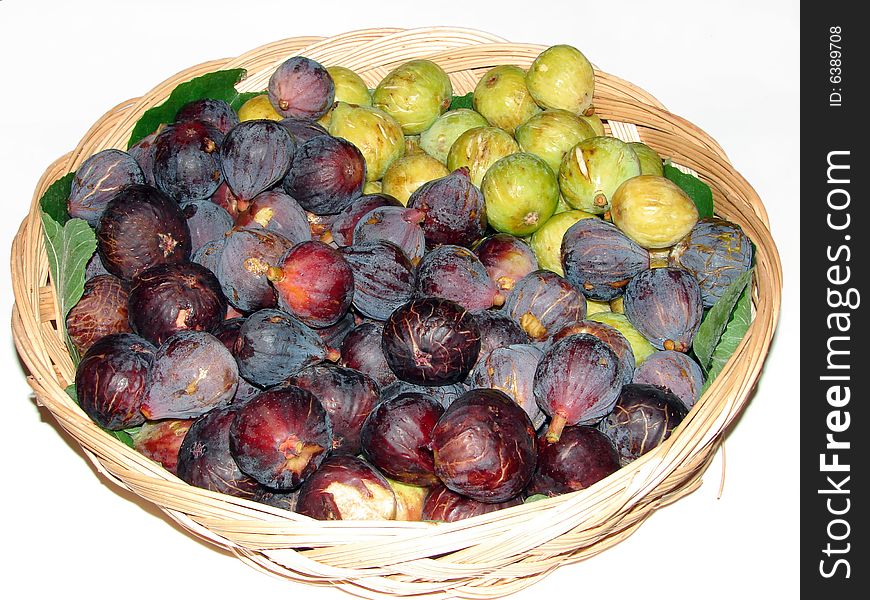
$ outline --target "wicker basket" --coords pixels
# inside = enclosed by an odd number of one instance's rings
[[[527,587],[558,566],[591,557],[629,536],[653,511],[697,489],[728,426],[744,408],[769,349],[779,314],[782,271],[763,205],[752,187],[734,170],[719,145],[691,123],[671,114],[647,92],[606,73],[596,72],[595,108],[613,134],[627,141],[642,141],[673,161],[696,172],[713,188],[717,213],[739,224],[757,245],[757,266],[753,292],[755,315],[749,331],[723,371],[677,430],[666,443],[586,490],[449,524],[394,522],[321,522],[260,504],[192,487],[98,428],[63,391],[76,373],[57,328],[57,301],[51,284],[37,201],[52,182],[77,167],[86,157],[106,148],[124,148],[135,123],[145,110],[164,101],[177,84],[213,70],[242,67],[249,72],[239,91],[264,90],[275,67],[286,58],[299,53],[327,65],[342,65],[357,71],[372,87],[397,64],[420,56],[434,60],[450,74],[456,94],[472,91],[484,70],[502,63],[527,67],[544,46],[509,43],[493,35],[455,28],[427,28],[414,30],[386,29],[357,31],[329,38],[292,38],[257,48],[239,57],[202,64],[175,75],[141,97],[111,108],[87,133],[75,149],[52,164],[39,181],[30,211],[12,245],[12,272],[14,292],[13,331],[17,350],[30,371],[29,381],[38,398],[82,447],[101,473],[115,483],[154,503],[189,531],[233,552],[243,561],[263,571],[303,583],[329,583],[366,597],[425,595],[436,597],[493,598]]]

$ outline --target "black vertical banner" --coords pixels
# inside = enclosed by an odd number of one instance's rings
[[[801,40],[801,114],[803,139],[800,166],[801,188],[802,341],[801,364],[801,588],[810,597],[846,599],[866,598],[870,590],[867,561],[869,536],[866,528],[868,507],[870,421],[866,379],[870,373],[870,342],[866,326],[870,300],[867,287],[867,247],[870,242],[868,141],[866,136],[869,101],[866,75],[870,60],[867,40],[870,35],[857,3],[825,2],[803,5]]]

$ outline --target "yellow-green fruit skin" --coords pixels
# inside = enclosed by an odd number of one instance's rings
[[[369,181],[365,182],[363,189],[363,194],[367,195],[370,194],[381,193],[383,188],[382,181],[379,180],[375,181]]]
[[[575,210],[574,208],[565,202],[564,198],[560,193],[560,196],[555,213],[553,214],[557,214],[568,211]]]
[[[616,138],[608,136],[598,136],[581,141],[565,154],[559,170],[559,185],[566,202],[574,208],[597,214],[603,214],[611,209],[611,199],[615,191],[624,181],[640,175],[640,164],[637,156],[628,144]]]
[[[265,119],[279,121],[285,118],[277,112],[271,103],[268,94],[262,94],[253,97],[243,103],[238,112],[240,122],[252,120],[258,120]]]
[[[572,113],[562,110],[547,110],[533,116],[515,130],[515,138],[523,151],[532,153],[545,160],[554,172],[558,174],[564,154],[580,141],[596,136],[595,132],[588,123]]]
[[[475,88],[473,96],[473,106],[476,111],[487,119],[490,124],[513,134],[516,128],[541,110],[535,102],[528,90],[525,81],[525,71],[514,65],[501,65],[491,69],[483,75]]]
[[[650,175],[663,176],[663,162],[660,156],[650,147],[640,142],[630,142],[629,144],[635,152],[640,162],[641,170],[641,175]]]
[[[557,45],[544,50],[533,62],[526,75],[526,85],[537,104],[546,109],[564,109],[576,114],[583,114],[592,104],[594,85],[594,72],[591,63],[578,49],[567,45]]]
[[[587,297],[587,312],[592,314],[604,312],[610,312],[613,310],[612,307],[614,301],[607,302],[603,302],[592,300]],[[623,298],[620,295],[619,299]]]
[[[346,139],[355,145],[362,153],[366,162],[366,181],[380,180],[391,163],[405,154],[405,139],[400,125],[388,114],[374,107],[352,105],[343,102],[337,104],[333,109],[328,131],[332,136]]]
[[[416,135],[405,135],[405,149],[406,147],[405,156],[412,155],[423,154],[424,152],[420,144],[420,136]]]
[[[461,167],[468,167],[472,182],[476,187],[481,187],[483,178],[488,169],[498,160],[520,151],[518,144],[510,134],[496,127],[478,127],[466,131],[459,136],[451,147],[448,155],[447,166],[450,173]]]
[[[614,193],[611,203],[611,214],[613,223],[629,237],[645,248],[650,249],[668,248],[687,235],[698,221],[699,215],[696,205],[680,187],[666,178],[652,175],[641,175],[625,181]]]
[[[566,231],[577,221],[587,218],[598,218],[593,214],[578,210],[571,210],[554,214],[531,236],[529,243],[538,261],[539,267],[556,273],[561,276],[565,276],[561,261],[561,250],[562,240]]]
[[[464,132],[477,127],[486,127],[490,125],[483,116],[471,109],[460,108],[449,111],[440,116],[428,129],[420,134],[420,146],[428,154],[443,163],[447,163],[449,150],[458,137]]]
[[[371,93],[363,80],[357,73],[350,69],[339,66],[333,66],[325,68],[333,80],[335,87],[335,101],[366,106],[371,106],[372,102]]]
[[[602,136],[606,135],[605,127],[600,117],[596,113],[591,115],[578,115],[581,119],[591,126],[596,136]]]
[[[452,99],[452,85],[445,71],[432,61],[422,59],[408,62],[391,71],[378,85],[372,93],[372,104],[392,116],[400,125],[404,133],[408,135],[418,134],[429,128],[437,118],[447,110]]]
[[[432,180],[447,176],[449,173],[444,164],[424,153],[419,154],[407,155],[393,162],[387,170],[382,179],[382,192],[391,195],[400,201],[403,205],[407,205],[408,200],[413,192],[423,184]]]
[[[422,518],[422,510],[426,497],[429,492],[429,488],[407,484],[385,477],[395,495],[397,508],[396,513],[395,520],[400,521],[420,521]]]
[[[636,362],[637,367],[652,354],[657,350],[630,322],[624,314],[613,312],[601,312],[587,316],[587,320],[591,320],[603,323],[611,326],[619,330],[630,343]]]
[[[489,225],[495,230],[521,237],[534,233],[553,215],[558,201],[559,191],[555,175],[543,160],[536,156],[528,153],[515,153],[499,160],[492,165],[484,177],[481,187],[484,197]]]

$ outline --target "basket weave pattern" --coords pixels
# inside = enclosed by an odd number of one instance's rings
[[[108,479],[157,505],[187,530],[229,550],[255,568],[299,582],[329,583],[366,597],[388,597],[425,594],[434,597],[493,598],[524,588],[559,566],[591,557],[629,536],[653,511],[697,489],[726,429],[745,406],[762,367],[779,317],[782,271],[764,207],[754,190],[732,167],[720,146],[696,126],[670,113],[644,90],[597,70],[594,106],[613,136],[645,142],[663,156],[698,173],[713,189],[717,213],[739,224],[756,244],[756,274],[753,291],[755,319],[731,360],[673,436],[656,449],[586,490],[449,524],[402,522],[322,522],[260,504],[192,487],[99,429],[63,391],[76,374],[56,325],[58,305],[51,283],[37,201],[52,182],[78,167],[89,156],[105,148],[125,148],[132,128],[144,111],[163,102],[177,84],[214,70],[244,67],[249,76],[237,86],[240,91],[265,90],[271,73],[286,57],[301,54],[328,66],[337,64],[357,71],[371,88],[396,65],[414,58],[428,57],[448,71],[457,95],[472,91],[481,75],[492,66],[511,63],[526,68],[545,46],[510,43],[496,36],[471,30],[438,27],[412,30],[384,29],[357,31],[329,38],[293,38],[260,47],[238,57],[201,64],[171,77],[143,96],[112,107],[87,133],[75,149],[51,164],[38,183],[31,208],[13,243],[12,268],[14,296],[13,331],[18,352],[29,369],[29,382],[38,397]]]

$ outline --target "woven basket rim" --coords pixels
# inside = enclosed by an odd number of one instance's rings
[[[668,112],[652,95],[618,78],[598,70],[596,107],[604,114],[644,115],[648,122],[634,124],[641,138],[655,148],[679,132],[691,135],[680,164],[695,161],[710,164],[710,173],[700,169],[701,176],[715,188],[721,180],[740,189],[749,212],[738,214],[755,234],[764,264],[757,268],[753,296],[756,318],[731,360],[684,423],[668,441],[610,477],[585,490],[451,524],[384,522],[320,522],[260,504],[191,487],[95,426],[62,391],[72,372],[59,353],[64,350],[44,311],[57,315],[57,302],[39,297],[49,280],[39,214],[39,199],[47,186],[111,140],[122,140],[145,107],[161,103],[174,85],[200,73],[243,65],[273,55],[272,69],[294,49],[311,52],[312,58],[348,47],[354,60],[363,61],[366,48],[377,47],[396,59],[364,71],[366,77],[379,77],[411,49],[420,54],[416,41],[442,36],[427,57],[465,64],[484,56],[501,57],[510,52],[525,59],[540,52],[545,46],[510,43],[497,36],[466,28],[435,27],[414,29],[358,30],[331,37],[290,38],[256,48],[235,58],[210,61],[182,71],[141,96],[118,104],[96,122],[75,149],[49,165],[36,188],[28,216],[24,219],[13,243],[13,336],[18,352],[30,372],[29,383],[60,425],[70,432],[103,475],[158,507],[190,531],[232,551],[243,561],[261,570],[304,581],[318,575],[322,580],[341,579],[340,587],[367,596],[418,594],[437,595],[454,594],[464,586],[474,587],[462,575],[461,565],[485,557],[488,575],[505,573],[493,596],[523,588],[559,564],[592,556],[633,532],[653,510],[697,489],[725,430],[744,408],[771,342],[778,318],[781,295],[782,270],[763,205],[752,187],[734,170],[720,146],[696,126]],[[217,515],[267,533],[292,529],[297,548],[307,539],[321,542],[325,531],[355,543],[324,545],[306,553],[269,548],[260,541],[253,550],[226,530],[211,523],[208,515]],[[516,545],[517,522],[529,523],[528,542],[508,557],[499,554],[500,540]],[[378,538],[410,544],[425,539],[417,553],[407,552],[389,562],[389,549]],[[475,534],[462,549],[450,548],[447,561],[436,555],[438,549],[468,530]],[[434,568],[428,574],[417,562],[441,561],[455,570],[456,580]],[[396,570],[371,568],[371,561],[358,558],[368,552],[378,552]],[[236,87],[256,86],[270,67],[261,65]],[[540,565],[529,564],[528,549],[544,554],[551,548],[552,557]],[[690,447],[681,436],[688,430],[702,429]],[[460,81],[470,80],[474,73],[466,69],[449,73]],[[746,373],[736,373],[737,365],[752,363]],[[607,497],[608,514],[600,512],[603,497]],[[576,545],[573,553],[563,550],[563,543]],[[592,533],[581,529],[593,521]],[[730,210],[727,196],[721,199]]]

